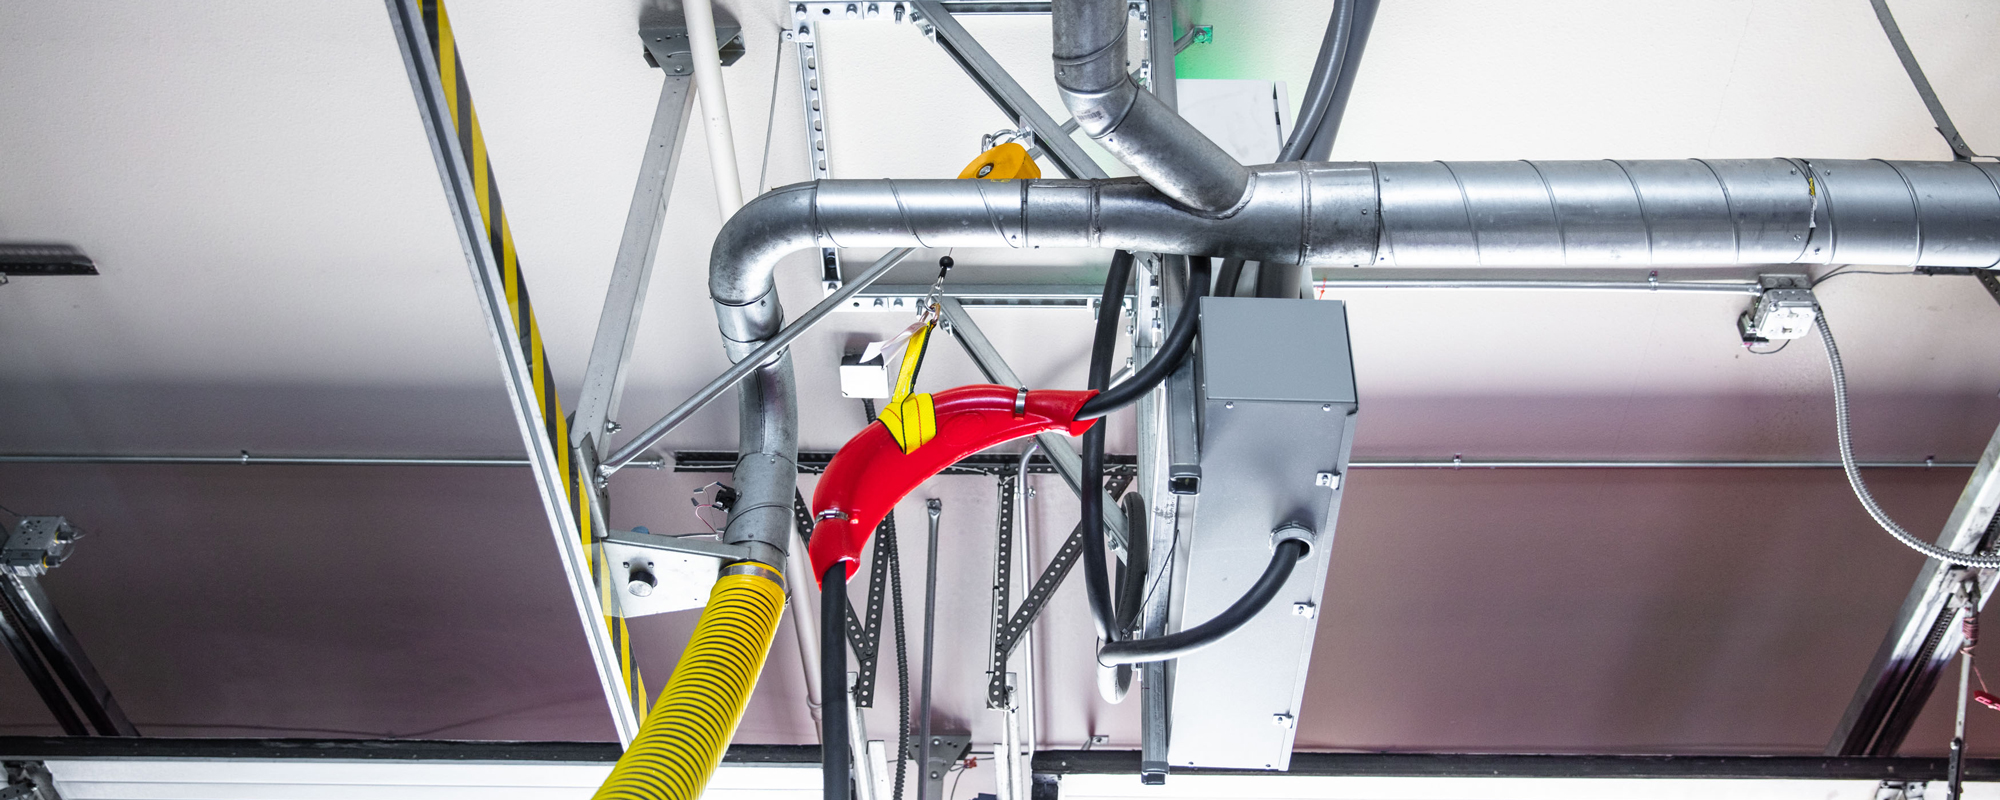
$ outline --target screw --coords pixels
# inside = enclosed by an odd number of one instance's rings
[[[1225,409],[1233,409],[1234,405],[1233,401],[1225,401]]]

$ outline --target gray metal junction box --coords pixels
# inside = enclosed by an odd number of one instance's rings
[[[1285,524],[1300,524],[1316,532],[1310,555],[1296,566],[1286,586],[1259,616],[1221,643],[1179,659],[1173,669],[1168,760],[1174,766],[1286,770],[1288,766],[1333,542],[1334,525],[1351,448],[1357,401],[1344,305],[1334,301],[1211,297],[1201,300],[1199,382],[1201,484],[1192,534],[1181,553],[1186,577],[1175,626],[1183,629],[1209,620],[1239,598],[1266,568],[1274,551],[1273,530]]]

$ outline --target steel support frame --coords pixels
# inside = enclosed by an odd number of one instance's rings
[[[610,434],[618,430],[615,423],[670,196],[692,113],[694,93],[692,76],[666,75],[662,88],[599,320],[572,423],[570,446],[582,447],[588,439],[591,451],[601,451]]]
[[[628,743],[638,734],[640,711],[647,700],[636,668],[627,670],[629,646],[622,638],[623,620],[609,619],[592,568],[591,525],[601,514],[595,495],[596,477],[580,469],[571,453],[567,425],[541,345],[541,338],[507,225],[445,9],[437,0],[385,0],[452,216],[502,368],[506,386],[558,554],[619,741]]]
[[[1962,641],[1962,611],[1951,604],[1953,592],[1967,571],[1935,560],[1926,560],[1825,751],[1831,756],[1890,756],[1897,752]],[[2000,430],[1995,430],[1935,543],[1941,547],[1962,552],[1990,550],[1996,542],[1996,509],[2000,509]],[[1980,585],[1979,603],[1982,607],[1995,587],[1995,573],[1991,570],[1973,570]]]
[[[1185,460],[1199,463],[1192,449],[1194,431],[1192,379],[1194,359],[1190,357],[1161,385],[1144,397],[1137,408],[1140,468],[1150,526],[1147,584],[1140,620],[1142,637],[1166,636],[1181,588],[1175,578],[1186,573],[1175,556],[1185,515],[1194,512],[1193,499],[1174,492],[1175,465]],[[1189,257],[1160,255],[1153,258],[1151,274],[1141,273],[1140,302],[1135,304],[1134,365],[1143,366],[1174,324],[1187,293]],[[1140,778],[1144,785],[1163,784],[1169,771],[1168,750],[1171,733],[1170,706],[1174,661],[1153,661],[1138,667],[1141,732]],[[1178,112],[1174,0],[1153,0],[1146,12],[1147,87],[1169,109]]]
[[[47,665],[47,671],[68,694],[76,715],[99,736],[138,736],[139,732],[123,710],[36,578],[0,572],[0,604],[7,605],[6,614],[20,629],[16,631]],[[37,687],[60,721],[65,719],[36,679]],[[21,664],[34,681],[34,671],[24,659]]]
[[[1063,172],[1075,178],[1106,178],[1106,174],[1068,133],[958,22],[953,13],[1048,14],[1049,3],[970,3],[929,0],[875,0],[871,2],[792,2],[793,20],[782,36],[795,44],[799,68],[810,179],[816,180],[832,178],[824,112],[825,100],[819,67],[819,23],[823,20],[863,19],[908,22],[942,48],[1009,119],[1033,135],[1037,145]],[[843,284],[842,258],[838,248],[824,247],[820,249],[821,285],[829,295]],[[894,310],[889,303],[851,306],[848,310]]]

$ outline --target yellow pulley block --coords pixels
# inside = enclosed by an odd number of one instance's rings
[[[976,158],[958,175],[959,179],[1011,180],[1041,178],[1041,171],[1025,147],[1017,143],[1009,142],[991,148]]]

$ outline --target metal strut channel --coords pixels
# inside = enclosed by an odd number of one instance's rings
[[[831,178],[824,112],[824,98],[818,62],[818,27],[803,5],[794,6],[794,24],[783,35],[795,44],[806,128],[809,168],[813,181]],[[828,294],[842,287],[843,280],[838,248],[822,246],[820,250],[822,289]]]
[[[494,339],[514,411],[589,649],[621,743],[636,737],[646,696],[638,669],[632,666],[624,619],[606,618],[604,604],[594,589],[590,548],[593,530],[593,480],[572,457],[567,426],[491,167],[452,30],[441,0],[385,0],[390,17],[484,315]]]
[[[987,703],[989,708],[1001,708],[1007,701],[1006,673],[1005,665],[1013,650],[1081,556],[1085,543],[1082,526],[1078,524],[1028,591],[1021,607],[1006,619],[1005,624],[996,634],[990,669]],[[1123,494],[1133,480],[1132,474],[1107,475],[1106,493],[1115,498]]]
[[[1961,642],[1960,611],[1949,602],[1964,573],[1961,569],[1927,559],[1826,749],[1827,756],[1889,756],[1897,752]],[[1989,551],[2000,531],[2000,519],[1995,512],[2000,506],[2000,430],[1995,431],[1935,543],[1941,547],[1958,551]],[[1977,570],[1982,607],[1996,584],[1993,570]]]

